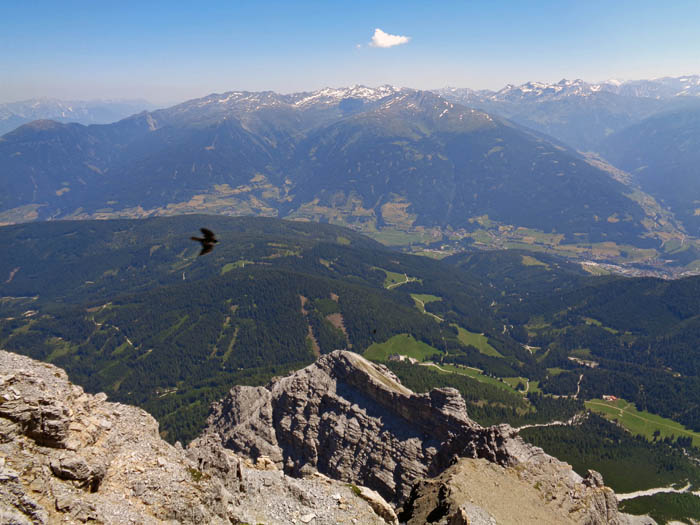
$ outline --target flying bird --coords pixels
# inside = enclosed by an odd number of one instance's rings
[[[203,238],[191,237],[191,240],[197,241],[202,244],[202,249],[199,254],[199,256],[205,255],[213,250],[214,246],[218,241],[215,237],[214,233],[210,230],[205,228],[201,228],[200,230],[203,234]]]

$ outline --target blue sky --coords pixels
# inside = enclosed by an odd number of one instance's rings
[[[700,0],[664,2],[612,0],[606,1],[359,1],[220,1],[198,2],[60,1],[6,0],[0,2],[0,103],[47,95],[67,99],[118,98],[145,98],[157,103],[171,103],[215,92],[246,89],[289,92],[355,84],[377,85],[386,83],[417,88],[434,88],[448,86],[497,89],[508,83],[579,78],[592,81],[610,78],[632,79],[700,73]],[[369,44],[377,28],[391,35],[410,37],[407,43],[390,47],[374,47]]]

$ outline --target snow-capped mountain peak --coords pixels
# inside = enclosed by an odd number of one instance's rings
[[[514,102],[528,100],[541,100],[554,99],[571,96],[588,96],[602,90],[601,84],[590,84],[580,79],[571,80],[567,79],[563,79],[558,82],[554,83],[531,81],[517,86],[510,84],[498,91],[489,95],[488,98],[494,101],[509,101]]]
[[[361,99],[367,101],[376,101],[396,93],[401,90],[391,85],[384,85],[374,88],[367,87],[362,85],[355,85],[347,88],[332,88],[328,87],[308,94],[296,94],[301,97],[293,103],[296,107],[301,107],[316,103],[333,104],[337,103],[342,100],[350,98],[355,99]]]
[[[312,92],[303,92],[288,94],[281,94],[269,91],[260,92],[234,91],[221,94],[213,94],[206,97],[186,102],[180,106],[188,109],[195,107],[203,108],[207,106],[215,105],[221,109],[234,110],[254,110],[266,107],[285,106],[304,109],[320,104],[325,106],[334,105],[345,99],[358,99],[368,102],[373,102],[398,93],[402,89],[389,85],[385,85],[374,88],[361,85],[352,85],[354,86],[336,88],[328,87]]]

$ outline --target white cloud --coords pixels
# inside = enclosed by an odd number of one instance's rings
[[[373,36],[369,45],[373,47],[387,48],[407,43],[410,41],[410,37],[406,36],[394,35],[387,33],[378,28],[376,28]]]

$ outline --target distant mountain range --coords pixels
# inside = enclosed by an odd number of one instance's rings
[[[107,125],[64,124],[51,120],[36,120],[0,137],[0,224],[40,219],[134,217],[200,212],[239,215],[253,214],[329,222],[349,226],[389,243],[445,246],[469,243],[489,247],[515,247],[558,252],[570,258],[652,265],[680,263],[679,272],[695,268],[696,244],[669,211],[655,201],[654,184],[645,185],[597,157],[577,153],[581,142],[595,143],[597,153],[606,151],[605,139],[645,118],[669,111],[688,111],[694,104],[700,109],[700,77],[641,82],[592,84],[568,80],[555,84],[530,83],[493,92],[445,89],[438,93],[386,86],[375,88],[359,86],[290,94],[234,91],[193,100],[165,109],[146,111]]]
[[[547,134],[583,151],[597,151],[606,137],[658,112],[688,108],[700,108],[700,75],[693,75],[684,77],[629,81],[625,82],[609,81],[598,83],[589,83],[579,79],[573,81],[564,79],[557,83],[529,82],[518,86],[509,85],[498,91],[483,90],[477,91],[460,88],[446,88],[435,91],[446,99],[498,115]]]
[[[700,234],[700,137],[700,75],[621,82],[611,81],[594,84],[578,80],[563,80],[555,84],[531,82],[518,86],[509,85],[499,91],[478,91],[448,88],[437,91],[445,98],[489,112],[554,137],[579,150],[596,152],[617,167],[631,173],[629,181],[657,199],[680,219],[689,233],[695,236]]]
[[[33,205],[38,218],[85,217],[108,213],[157,214],[175,212],[207,203],[205,210],[336,220],[373,230],[391,226],[468,230],[486,215],[489,220],[565,236],[561,240],[595,242],[612,241],[650,246],[656,243],[645,239],[645,209],[626,196],[628,188],[572,151],[542,136],[479,111],[452,103],[432,93],[386,87],[374,89],[355,88],[286,95],[234,92],[191,101],[171,108],[143,113],[110,125],[62,124],[50,121],[35,121],[5,135],[0,142],[0,172],[5,174],[0,204],[5,211]]]
[[[644,98],[667,99],[682,96],[700,96],[700,75],[691,75],[683,77],[666,77],[649,80],[640,80],[626,81],[610,80],[597,83],[590,83],[579,79],[573,80],[563,79],[557,83],[535,82],[528,82],[518,86],[510,84],[498,91],[486,90],[471,90],[467,88],[445,88],[437,91],[441,93],[471,93],[475,100],[484,99],[507,101],[514,101],[526,99],[558,99],[574,96],[590,96],[597,93],[612,93],[617,95]]]
[[[23,124],[40,119],[48,119],[66,123],[73,122],[84,124],[103,124],[113,122],[142,111],[155,109],[157,106],[144,100],[115,100],[69,101],[47,98],[38,98],[15,102],[0,104],[0,136],[14,129]]]

